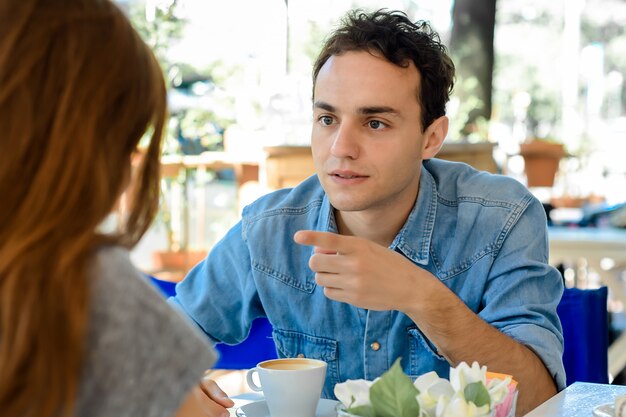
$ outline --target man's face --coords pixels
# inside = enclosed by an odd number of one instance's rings
[[[314,89],[314,109],[312,135],[312,150],[317,174],[333,206],[339,211],[360,211],[383,212],[388,209],[412,207],[416,198],[420,175],[424,137],[422,130],[417,94],[420,84],[420,75],[413,62],[404,69],[366,51],[356,51],[330,57],[319,72]]]

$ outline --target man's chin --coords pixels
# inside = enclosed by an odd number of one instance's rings
[[[363,192],[357,192],[357,190],[347,190],[344,188],[339,189],[331,183],[322,183],[322,186],[330,202],[334,209],[345,212],[354,212],[366,210],[370,207],[371,202]]]
[[[370,206],[367,203],[358,201],[350,200],[352,201],[347,201],[344,199],[337,199],[329,198],[331,204],[333,208],[342,212],[356,212],[365,210]]]

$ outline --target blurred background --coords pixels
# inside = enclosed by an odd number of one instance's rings
[[[142,268],[152,272],[185,270],[198,259],[238,220],[242,206],[269,190],[294,184],[313,171],[306,158],[311,122],[311,67],[325,36],[350,8],[372,10],[384,7],[405,11],[413,20],[429,20],[448,47],[458,69],[454,93],[447,110],[452,125],[441,157],[468,162],[476,167],[514,177],[526,185],[553,211],[553,221],[578,223],[585,217],[586,210],[612,210],[626,201],[626,166],[623,162],[626,139],[626,2],[615,0],[384,0],[262,0],[213,1],[197,0],[138,0],[119,2],[146,41],[155,49],[169,85],[170,121],[163,158],[164,168],[162,209],[156,224],[132,255]],[[548,180],[529,178],[529,162],[524,156],[552,155],[556,171]],[[182,266],[170,267],[157,261],[154,252],[183,252],[190,258]],[[302,170],[286,180],[273,177],[290,169],[274,155],[304,154],[291,162]],[[540,151],[526,150],[536,144],[545,146]],[[593,221],[609,222],[600,216]]]
[[[118,0],[143,38],[155,50],[168,84],[170,117],[162,160],[162,201],[156,222],[131,255],[141,269],[164,280],[179,281],[239,219],[242,207],[272,189],[293,186],[314,172],[309,147],[311,119],[311,67],[325,37],[348,10],[389,8],[405,11],[412,20],[429,20],[448,48],[458,70],[455,89],[447,110],[452,126],[439,157],[468,163],[476,168],[513,177],[531,190],[544,204],[549,224],[550,262],[561,270],[567,287],[594,289],[608,285],[609,299],[600,300],[600,312],[609,314],[608,319],[592,320],[587,313],[573,321],[572,334],[580,334],[583,341],[576,350],[599,344],[601,353],[589,361],[606,379],[608,335],[612,343],[608,351],[608,372],[613,383],[626,382],[626,314],[626,204],[626,1],[620,0],[172,0]],[[590,336],[590,329],[600,329],[600,337]],[[578,304],[572,311],[587,311]]]

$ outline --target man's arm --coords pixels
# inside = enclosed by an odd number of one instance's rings
[[[556,393],[555,383],[541,360],[528,348],[504,334],[484,321],[467,307],[459,298],[433,275],[415,265],[400,254],[365,239],[323,232],[299,231],[294,238],[297,243],[315,246],[316,253],[311,257],[309,265],[316,273],[316,282],[323,287],[325,295],[334,300],[346,302],[361,308],[376,310],[399,310],[408,315],[454,367],[461,361],[471,362],[476,361],[494,371],[512,374],[518,382],[520,390],[517,410],[518,416],[537,406]]]
[[[222,341],[234,344],[244,340],[248,333],[253,319],[261,314],[259,305],[251,301],[255,299],[255,289],[248,283],[250,266],[247,247],[241,236],[241,222],[232,228],[212,250],[206,259],[194,267],[180,284],[176,286],[177,295],[168,299],[169,303],[195,322],[212,342]],[[210,376],[209,369],[192,394],[188,396],[186,405],[192,413],[195,408],[200,408],[205,417],[227,417],[231,414],[227,409],[235,404]],[[247,305],[248,309],[237,308],[242,305]]]
[[[408,294],[399,308],[412,319],[421,330],[438,349],[439,353],[444,356],[453,367],[463,361],[470,363],[476,361],[494,371],[513,375],[519,384],[519,392],[517,414],[522,416],[557,393],[556,385],[544,364],[532,350],[506,335],[487,323],[469,309],[458,297],[436,278],[427,277],[415,277],[415,282],[420,282],[420,294]],[[430,273],[420,270],[417,275]]]

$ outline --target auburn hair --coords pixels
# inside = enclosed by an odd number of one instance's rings
[[[160,146],[166,115],[166,93],[162,72],[153,54],[133,29],[125,15],[110,0],[3,0],[0,4],[0,406],[2,416],[44,417],[73,415],[82,370],[89,315],[90,285],[87,272],[90,258],[99,245],[114,243],[132,247],[149,227],[158,207]],[[99,232],[99,226],[113,209],[123,192],[127,189],[127,211],[117,233],[106,235]],[[131,161],[143,136],[146,140],[141,164],[131,173]]]

